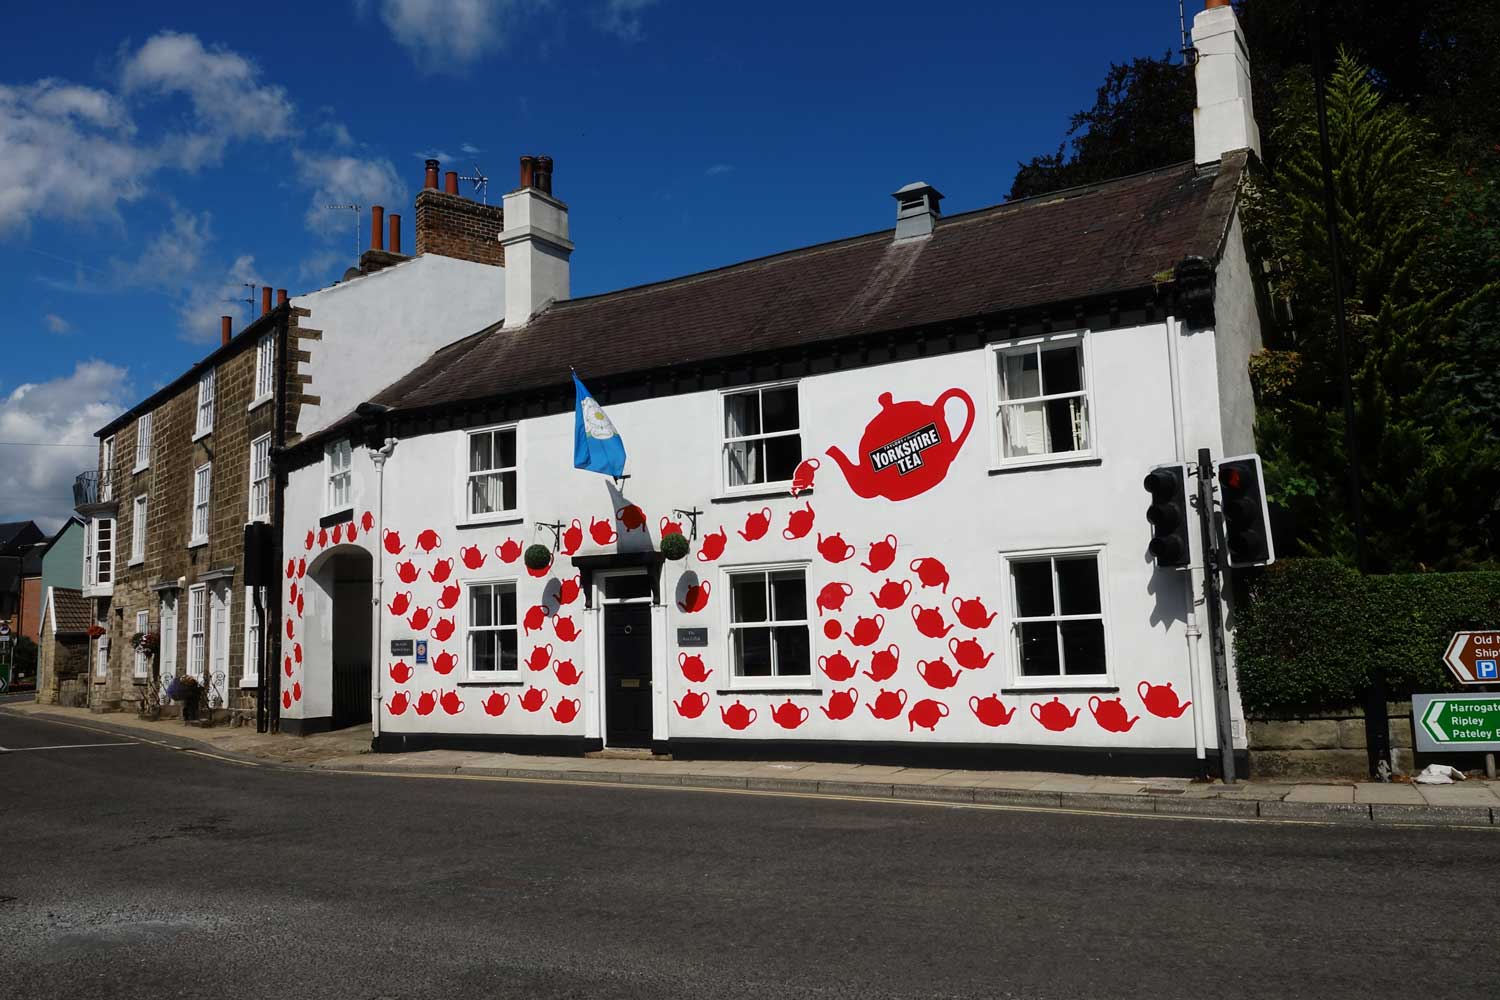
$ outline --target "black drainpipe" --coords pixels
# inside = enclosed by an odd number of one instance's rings
[[[270,458],[274,475],[272,560],[271,566],[279,585],[284,554],[283,538],[284,494],[287,478],[283,453],[286,439],[289,325],[292,306],[289,302],[278,310],[282,313],[277,324],[275,424]],[[265,643],[269,661],[260,676],[258,699],[266,708],[257,720],[259,732],[279,732],[280,714],[282,648],[281,644],[282,624],[285,602],[283,590],[277,589],[277,598],[273,601],[274,613],[267,616],[272,629]]]

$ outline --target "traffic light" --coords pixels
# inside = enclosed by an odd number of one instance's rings
[[[1169,568],[1188,567],[1191,558],[1190,539],[1188,526],[1186,490],[1187,472],[1185,464],[1155,467],[1145,478],[1144,487],[1151,495],[1152,501],[1146,513],[1147,520],[1151,523],[1153,536],[1148,547],[1158,566]]]
[[[1236,567],[1271,564],[1275,560],[1269,526],[1269,516],[1258,454],[1229,458],[1219,463],[1218,472],[1229,566]]]

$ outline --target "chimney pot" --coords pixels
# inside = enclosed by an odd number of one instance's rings
[[[529,155],[522,155],[520,159],[520,168],[519,185],[521,189],[531,188],[534,183],[534,175],[536,164],[536,158]]]
[[[389,229],[388,250],[394,254],[401,254],[401,215],[393,214],[388,217],[389,223]]]
[[[458,195],[459,191],[458,184],[458,175],[456,171],[447,171],[444,177],[444,189],[445,193],[453,195]]]
[[[272,306],[272,288],[269,286],[262,288],[262,315],[268,314],[271,310]]]
[[[232,338],[232,316],[225,315],[221,317],[221,345],[225,345],[229,344]]]
[[[550,156],[539,156],[536,160],[536,169],[534,174],[535,186],[544,193],[552,194],[552,183],[553,161]]]
[[[287,289],[277,289],[276,302],[278,307],[286,305],[288,301]]]
[[[424,189],[438,189],[438,177],[440,161],[436,159],[427,159],[425,162],[425,172]]]
[[[1226,6],[1230,6],[1230,0],[1207,0],[1205,9],[1209,9]]]
[[[373,205],[371,209],[371,225],[370,250],[382,250],[383,248],[384,207],[379,205]]]

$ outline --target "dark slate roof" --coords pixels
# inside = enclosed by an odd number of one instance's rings
[[[44,541],[46,537],[34,521],[25,521],[0,523],[0,551],[9,554],[19,554],[21,550],[35,543]]]
[[[48,546],[46,542],[40,542],[29,547],[21,557],[20,574],[23,578],[43,575],[43,556]]]
[[[55,587],[51,590],[56,631],[61,634],[84,633],[91,623],[90,616],[89,601],[84,598],[79,590]]]
[[[892,229],[793,251],[655,284],[557,303],[515,331],[496,324],[443,349],[373,399],[395,409],[426,409],[567,383],[572,364],[585,378],[600,379],[840,339],[1061,304],[1148,287],[1187,255],[1217,260],[1247,158],[1240,153],[1205,171],[1189,163],[941,219],[930,238],[894,243]]]

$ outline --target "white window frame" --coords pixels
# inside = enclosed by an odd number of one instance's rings
[[[1001,552],[1001,568],[1003,603],[1003,618],[1008,624],[1004,655],[1011,687],[1025,689],[1099,688],[1116,686],[1114,666],[1116,662],[1111,625],[1106,549],[1103,543],[1079,546]],[[1056,570],[1052,569],[1054,615],[1020,618],[1011,567],[1011,563],[1094,555],[1098,576],[1100,608],[1099,614],[1059,615]],[[1105,669],[1104,673],[1084,674],[1025,675],[1022,671],[1019,624],[1027,622],[1099,620],[1103,626]],[[1059,629],[1059,664],[1066,670]]]
[[[160,644],[158,656],[158,673],[161,678],[168,679],[176,675],[177,656],[176,637],[180,594],[173,591],[170,601],[165,593],[161,596],[158,603],[158,613]],[[170,602],[171,611],[167,611]]]
[[[107,631],[105,633],[97,637],[95,641],[95,677],[107,679],[109,666],[110,637]],[[107,622],[99,620],[98,625],[107,628]]]
[[[1094,360],[1092,354],[1092,336],[1087,328],[1009,340],[988,345],[986,355],[988,368],[989,430],[992,469],[1004,469],[1065,464],[1092,461],[1100,458],[1099,431],[1101,424],[1093,389]],[[1084,449],[1007,457],[1005,451],[1004,408],[1027,402],[1040,402],[1071,397],[1083,398],[1084,403],[1084,424],[1089,446]],[[1081,391],[1007,400],[1003,389],[1000,363],[1002,357],[1062,344],[1074,340],[1080,345],[1083,369]]]
[[[116,528],[116,520],[111,517],[98,517],[93,520],[93,534],[91,540],[91,550],[93,557],[93,586],[113,588],[114,551],[117,545]],[[100,546],[100,529],[107,526],[108,544]]]
[[[271,490],[269,454],[272,436],[269,432],[253,440],[249,448],[248,493],[248,520],[253,521],[268,521],[271,509]]]
[[[149,661],[141,646],[134,646],[133,651],[133,679],[142,680],[149,678]],[[135,632],[146,633],[150,631],[150,610],[140,610],[136,612],[135,623]]]
[[[199,466],[194,470],[193,487],[193,500],[190,548],[207,544],[211,530],[212,461]]]
[[[206,584],[195,584],[189,588],[187,646],[187,674],[203,680],[209,654],[208,643],[208,589]]]
[[[720,389],[717,416],[718,423],[720,483],[722,495],[755,494],[780,491],[791,483],[791,478],[779,480],[765,480],[751,484],[731,485],[730,466],[730,446],[734,443],[804,435],[801,424],[805,408],[801,391],[802,383],[800,379],[786,379],[754,385]],[[798,419],[796,430],[767,432],[730,437],[728,433],[728,400],[733,397],[788,387],[793,387],[797,399]],[[805,458],[805,440],[799,462]]]
[[[258,675],[260,660],[261,629],[257,626],[255,596],[256,588],[247,586],[244,590],[245,609],[244,614],[244,644],[242,673],[240,688],[252,688],[258,686]],[[261,603],[266,615],[266,621],[270,620],[269,588],[261,587]]]
[[[107,502],[113,499],[113,481],[116,439],[113,434],[104,439],[102,447],[101,472],[98,495],[100,503]]]
[[[519,423],[512,422],[471,429],[460,437],[461,454],[457,466],[460,470],[458,512],[460,521],[467,524],[512,523],[522,520],[522,482],[521,470],[523,465],[522,436]],[[515,506],[508,509],[475,514],[472,504],[471,483],[476,477],[512,471],[515,475]],[[474,471],[470,469],[471,441],[474,436],[482,434],[493,434],[510,431],[515,438],[515,466],[495,466],[491,469]]]
[[[138,565],[144,562],[148,519],[148,497],[145,493],[135,497],[132,506],[132,531],[130,559],[128,564],[132,566]]]
[[[344,438],[330,443],[324,448],[325,513],[334,514],[353,509],[354,504],[353,481],[352,473],[354,448],[350,439]],[[341,468],[335,465],[335,455],[341,451],[346,452],[348,456],[347,464]],[[342,479],[345,492],[345,499],[341,502],[336,499],[337,488],[336,479]]]
[[[137,422],[135,462],[132,472],[137,473],[142,472],[150,466],[151,457],[153,426],[153,415],[150,411],[138,416]]]
[[[525,612],[521,602],[522,587],[519,578],[512,576],[469,580],[463,581],[461,624],[463,635],[460,655],[463,660],[463,673],[469,681],[523,681],[525,672],[523,662],[525,657],[522,649],[523,633],[521,622]],[[507,586],[511,588],[516,600],[516,619],[513,625],[474,626],[471,620],[472,609],[471,598],[473,588]],[[479,631],[490,632],[510,632],[515,636],[517,653],[516,668],[512,670],[499,669],[486,671],[475,669],[476,658],[473,654],[472,634]]]
[[[254,397],[246,409],[252,410],[271,400],[274,396],[275,342],[273,333],[268,332],[262,335],[257,342],[254,393]]]
[[[819,688],[816,666],[816,653],[812,620],[807,617],[816,598],[811,589],[810,560],[794,560],[784,562],[747,564],[722,567],[714,587],[721,589],[723,599],[719,600],[721,629],[724,636],[724,661],[728,682],[725,687],[734,690],[774,689],[779,690],[815,690]],[[800,624],[808,631],[808,672],[804,674],[780,674],[775,672],[775,644],[771,643],[773,674],[762,677],[741,676],[736,671],[734,651],[734,632],[745,627],[764,627],[793,626]],[[740,575],[761,574],[767,578],[767,613],[771,614],[769,587],[769,574],[791,570],[800,571],[804,579],[804,619],[772,619],[757,623],[732,623],[732,577]]]
[[[194,440],[197,440],[212,433],[215,419],[216,399],[216,369],[211,368],[199,378]]]

